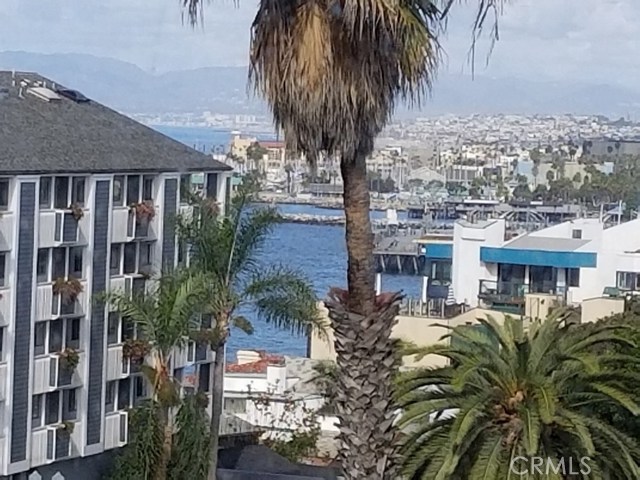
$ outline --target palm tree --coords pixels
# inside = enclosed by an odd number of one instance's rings
[[[247,333],[253,333],[253,325],[237,312],[243,307],[253,309],[259,317],[279,328],[287,329],[295,333],[308,333],[311,328],[323,328],[318,315],[316,296],[308,280],[297,271],[278,265],[265,265],[260,262],[261,248],[279,217],[273,208],[248,208],[249,191],[241,188],[231,202],[228,212],[224,216],[206,200],[195,200],[194,215],[180,217],[177,222],[179,236],[191,248],[190,267],[196,272],[205,276],[208,283],[208,295],[202,307],[215,319],[211,331],[210,342],[216,353],[214,364],[212,403],[211,432],[212,438],[210,479],[216,479],[218,437],[223,401],[223,391],[225,347],[234,326]]]
[[[152,387],[152,398],[159,428],[162,433],[162,445],[156,462],[149,465],[153,470],[152,478],[163,480],[167,479],[167,468],[171,457],[174,428],[170,413],[172,408],[178,406],[180,402],[178,383],[174,380],[171,366],[171,358],[176,349],[184,347],[193,331],[200,327],[194,322],[200,312],[203,300],[208,292],[202,276],[196,276],[182,272],[176,272],[153,281],[149,292],[143,293],[114,292],[106,297],[113,308],[125,319],[133,323],[138,337],[125,346],[132,361],[147,362],[139,367]]]
[[[250,62],[250,80],[270,105],[276,126],[284,132],[288,148],[304,152],[309,159],[315,159],[321,152],[340,155],[340,167],[343,180],[348,262],[347,273],[347,290],[334,289],[327,304],[335,333],[339,380],[345,395],[338,400],[342,447],[339,452],[346,478],[375,480],[393,476],[392,468],[394,431],[393,427],[392,378],[398,362],[390,350],[390,336],[400,297],[392,294],[376,298],[373,250],[374,242],[370,220],[370,196],[367,183],[366,158],[373,151],[374,140],[391,117],[398,101],[419,102],[430,88],[439,56],[439,46],[436,35],[455,0],[341,1],[317,0],[294,2],[280,0],[261,0],[252,27]],[[489,10],[497,10],[502,0],[481,0],[475,24],[476,32],[480,29]],[[198,21],[205,0],[181,0],[193,22]]]
[[[586,457],[592,475],[543,475],[526,477],[535,479],[590,478],[627,479],[640,477],[638,443],[594,413],[593,405],[615,404],[637,415],[640,410],[634,398],[638,385],[638,375],[618,369],[620,356],[602,351],[601,346],[629,344],[624,327],[599,324],[589,328],[556,318],[534,323],[524,332],[522,321],[507,318],[502,326],[490,318],[473,327],[459,327],[451,333],[448,344],[442,343],[422,350],[421,354],[434,354],[449,359],[450,366],[410,372],[401,379],[398,393],[403,411],[400,423],[407,434],[403,445],[404,473],[408,479],[500,479],[515,478],[512,466],[526,458],[542,457],[553,462],[573,460],[574,465]],[[639,359],[631,357],[637,369]]]

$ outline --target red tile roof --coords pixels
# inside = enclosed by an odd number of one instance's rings
[[[268,354],[262,350],[257,351],[261,359],[254,362],[239,364],[236,362],[226,364],[226,373],[235,373],[258,374],[266,373],[269,365],[283,366],[285,363],[284,357],[280,355]]]
[[[267,149],[280,149],[285,148],[285,142],[281,141],[259,141],[260,146]]]

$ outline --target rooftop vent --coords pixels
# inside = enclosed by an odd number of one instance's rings
[[[55,92],[47,88],[43,87],[32,87],[27,89],[27,92],[39,98],[48,102],[61,100],[61,97]]]
[[[86,103],[90,101],[89,99],[80,92],[76,90],[59,88],[55,92],[61,96],[62,96],[72,100],[78,103]]]

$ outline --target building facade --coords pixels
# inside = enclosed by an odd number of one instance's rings
[[[148,396],[150,389],[138,368],[123,356],[123,342],[136,336],[135,328],[99,299],[103,293],[117,290],[132,292],[146,289],[153,276],[173,268],[185,259],[175,233],[173,220],[186,206],[184,191],[191,187],[191,174],[204,177],[204,192],[223,206],[228,200],[230,168],[103,106],[37,75],[0,72],[0,287],[0,478],[78,478],[77,471],[84,471],[82,478],[93,479],[99,455],[124,445],[128,439],[127,410]],[[194,344],[175,355],[173,369],[178,378],[197,378],[184,387],[210,391],[213,353]]]

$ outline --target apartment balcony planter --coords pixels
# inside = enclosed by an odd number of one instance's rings
[[[38,321],[47,320],[67,316],[80,316],[85,315],[87,306],[86,303],[86,281],[75,279],[68,283],[70,279],[60,279],[53,283],[41,285],[37,285],[36,320]],[[61,285],[65,282],[65,286]]]
[[[88,216],[80,206],[73,209],[58,209],[47,211],[41,211],[39,215],[39,244],[41,248],[57,247],[64,245],[82,245],[86,244],[87,233],[90,225]]]
[[[105,429],[104,446],[105,450],[110,449],[123,447],[128,442],[128,412],[124,411],[120,411],[105,415]]]
[[[6,400],[7,396],[7,387],[9,371],[8,366],[6,362],[2,362],[0,365],[0,402]],[[0,459],[2,454],[2,450],[0,448]]]
[[[113,209],[112,225],[112,242],[117,243],[128,242],[137,239],[155,239],[155,223],[154,219],[156,210],[152,203],[148,202],[142,202],[126,207],[117,207]]]
[[[77,362],[75,368],[70,368],[69,361],[66,357],[66,353],[60,352],[36,357],[34,361],[33,392],[35,394],[45,393],[53,391],[60,388],[75,388],[82,385],[82,376],[85,360],[85,352],[77,352]]]

